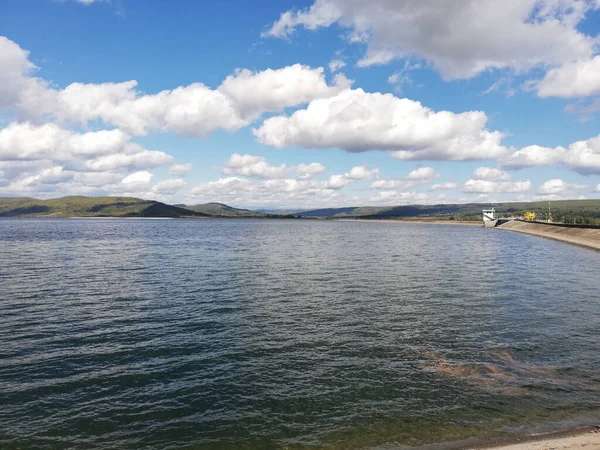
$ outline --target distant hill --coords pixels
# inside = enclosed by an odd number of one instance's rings
[[[221,203],[211,202],[211,203],[192,205],[185,205],[184,207],[189,210],[213,216],[230,217],[265,217],[267,214],[260,213],[245,209],[239,209]]]
[[[155,201],[126,197],[100,197],[68,196],[60,198],[45,200],[24,197],[16,198],[0,198],[0,216],[9,217],[23,216],[36,217],[168,217],[207,216],[204,214]]]
[[[244,218],[281,218],[290,217],[290,214],[276,214],[264,212],[259,212],[243,209],[235,208],[222,203],[212,202],[211,203],[192,205],[186,205],[184,208],[197,212],[217,217]]]
[[[298,211],[293,214],[302,217],[349,218],[363,218],[376,219],[395,218],[399,219],[406,218],[459,218],[465,220],[480,220],[482,209],[491,205],[488,203],[471,203],[465,204],[412,205],[389,207],[356,207],[334,208]],[[569,222],[576,218],[580,221],[589,221],[594,222],[600,219],[600,200],[574,200],[550,201],[552,215],[556,221],[565,217],[565,221]],[[527,211],[535,212],[540,217],[545,217],[548,211],[548,201],[539,202],[516,202],[496,203],[492,204],[499,214],[510,215],[521,215]]]

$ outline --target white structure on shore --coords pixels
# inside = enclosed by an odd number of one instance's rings
[[[495,209],[493,207],[489,209],[483,209],[482,211],[484,227],[495,227],[498,221],[498,219],[496,215]]]

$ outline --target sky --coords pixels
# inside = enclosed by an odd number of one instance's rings
[[[216,202],[253,209],[305,208],[600,198],[600,0],[370,0],[265,0],[257,2],[222,0],[214,2],[147,0],[1,0],[0,5],[0,196],[51,198],[68,195],[131,196],[177,204]]]

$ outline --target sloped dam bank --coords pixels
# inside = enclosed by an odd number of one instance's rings
[[[571,226],[560,224],[551,224],[536,222],[528,222],[515,220],[500,224],[497,228],[529,234],[548,238],[566,242],[595,249],[600,251],[600,227]]]

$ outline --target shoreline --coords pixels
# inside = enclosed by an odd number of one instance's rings
[[[588,450],[600,450],[600,427],[586,427],[546,434],[528,436],[509,441],[492,444],[484,444],[468,446],[464,449],[475,450],[535,450],[562,449],[566,450],[584,447]]]
[[[513,221],[497,226],[496,229],[505,230],[527,234],[550,239],[580,246],[596,250],[600,250],[600,229],[586,228],[572,228],[555,226],[530,222]]]
[[[431,220],[423,219],[425,220],[413,219],[403,219],[399,220],[395,219],[371,219],[349,218],[341,218],[337,219],[331,219],[338,222],[355,222],[378,223],[396,223],[419,224],[444,225],[474,226],[479,227],[483,227],[482,222],[480,221],[468,221],[446,220],[437,220],[433,219]]]

